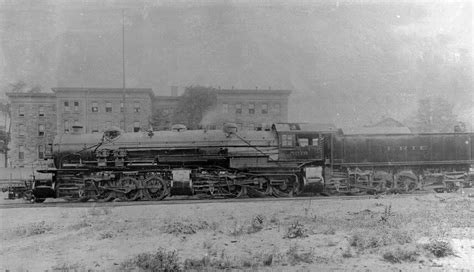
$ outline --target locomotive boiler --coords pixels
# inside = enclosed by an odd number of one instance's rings
[[[160,200],[168,196],[183,195],[202,195],[214,197],[265,196],[287,196],[296,194],[307,188],[322,190],[324,186],[323,169],[329,158],[329,141],[337,129],[332,125],[286,124],[276,124],[268,131],[237,131],[235,124],[226,124],[222,130],[187,130],[182,126],[176,126],[170,131],[148,131],[133,133],[124,132],[117,128],[109,128],[103,133],[58,135],[51,146],[51,150],[54,167],[40,172],[51,173],[53,177],[50,187],[41,186],[41,190],[32,190],[36,201],[40,202],[49,197],[59,197],[85,200],[90,199]]]

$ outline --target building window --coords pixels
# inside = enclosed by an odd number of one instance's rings
[[[242,114],[242,104],[238,103],[237,105],[236,103],[236,114]]]
[[[139,121],[135,121],[134,124],[134,126],[133,131],[135,132],[139,132],[140,130],[140,123]]]
[[[108,113],[112,112],[112,103],[108,102],[106,103],[105,112],[109,112]]]
[[[19,160],[23,160],[24,158],[24,147],[23,145],[19,145],[18,148],[18,153],[19,151],[18,156]]]
[[[69,102],[68,101],[64,101],[64,110],[65,112],[69,112]]]
[[[99,111],[98,108],[98,103],[96,102],[92,102],[92,106],[91,111],[94,112],[98,112]]]
[[[223,111],[223,113],[228,113],[229,111],[229,105],[227,103],[223,103],[222,107]]]
[[[18,127],[18,135],[21,136],[25,136],[25,125],[23,124],[19,124]]]
[[[38,127],[38,136],[44,136],[45,132],[45,128],[44,124],[39,124]]]
[[[25,110],[24,105],[19,105],[18,111],[18,115],[20,116],[24,116],[25,114]]]
[[[124,102],[121,102],[120,105],[120,112],[124,112],[125,107],[124,106]]]
[[[38,113],[40,117],[43,117],[44,115],[44,106],[40,105],[38,109]]]
[[[249,114],[255,114],[255,104],[254,103],[250,103],[249,106]]]
[[[91,131],[93,133],[98,133],[99,131],[97,126],[94,126]]]
[[[38,159],[44,159],[44,145],[39,145],[38,148]]]
[[[267,114],[268,112],[268,104],[262,104],[261,113],[263,114]]]
[[[74,101],[74,111],[77,112],[79,111],[79,102],[78,101]]]
[[[69,125],[69,121],[68,120],[64,120],[64,132],[67,133],[68,133],[70,128]]]
[[[275,113],[279,114],[281,110],[281,107],[279,103],[278,103],[274,105],[275,109]]]
[[[134,112],[138,113],[139,111],[140,113],[140,103],[138,102],[134,102]]]
[[[293,135],[282,135],[281,137],[282,141],[281,145],[284,146],[293,146],[293,139],[294,139]]]
[[[255,125],[253,123],[249,123],[251,124],[248,124],[248,129],[251,131],[255,130]]]
[[[106,121],[106,128],[110,128],[112,126],[112,122],[110,121]]]

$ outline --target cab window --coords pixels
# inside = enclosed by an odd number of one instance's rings
[[[319,144],[319,139],[317,138],[313,138],[312,141],[312,145],[314,146],[318,146]]]
[[[293,146],[294,139],[294,135],[287,135],[285,134],[281,136],[281,146],[284,147],[289,146]]]
[[[309,145],[309,139],[307,138],[299,138],[298,141],[298,146],[303,147],[305,147]]]

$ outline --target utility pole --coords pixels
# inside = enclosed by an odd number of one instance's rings
[[[125,72],[125,32],[124,15],[124,11],[122,8],[122,72],[123,76],[122,93],[122,105],[120,108],[122,112],[123,116],[123,126],[122,128],[125,133],[126,131],[126,120],[125,101],[126,91]]]

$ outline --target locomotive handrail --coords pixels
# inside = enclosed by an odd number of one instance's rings
[[[269,161],[276,162],[278,164],[279,164],[278,160],[275,160],[271,158],[268,154],[266,154],[255,146],[251,144],[251,143],[247,141],[243,138],[241,137],[236,133],[234,133],[235,136],[245,143],[250,147],[253,148],[263,155],[266,156],[267,156]]]

